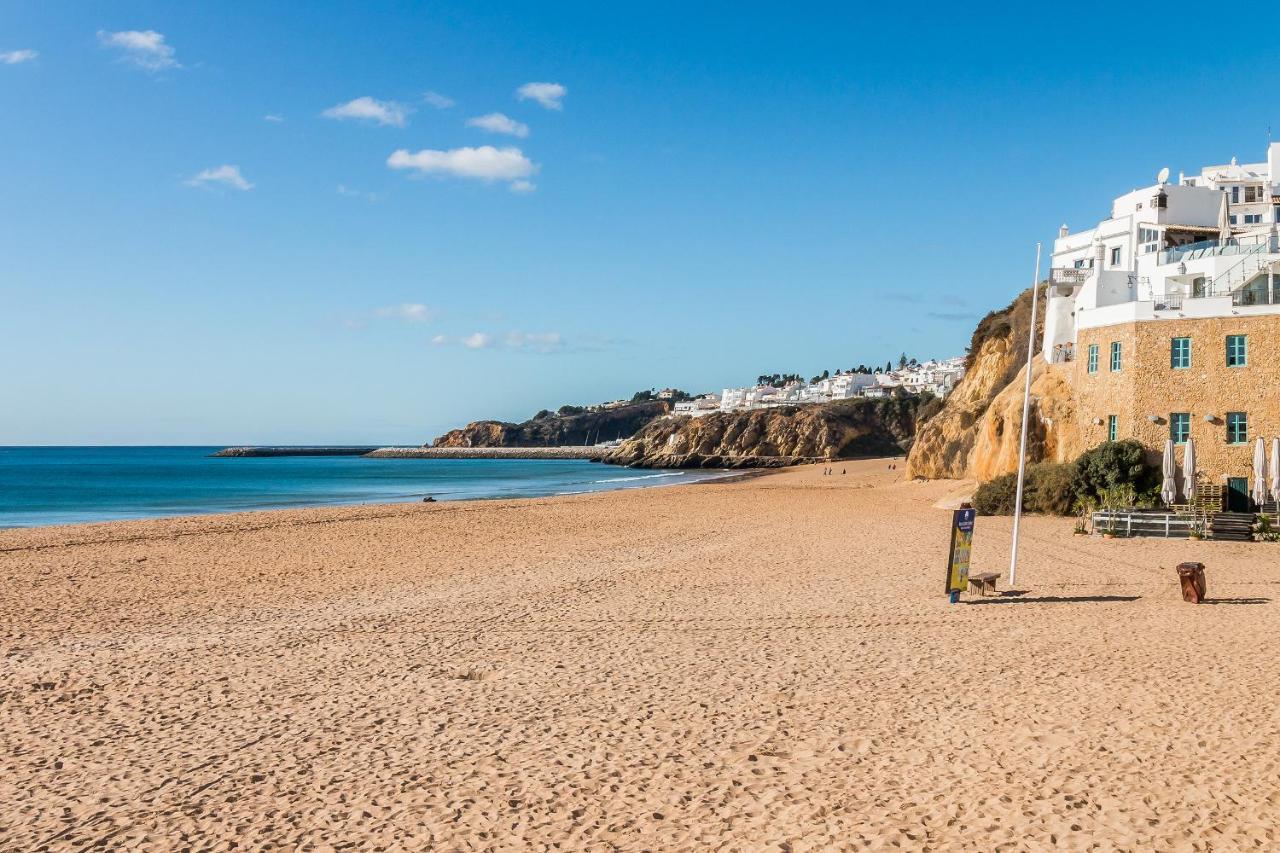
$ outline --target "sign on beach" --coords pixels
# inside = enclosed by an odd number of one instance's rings
[[[951,528],[950,550],[947,563],[946,594],[952,594],[967,590],[974,523],[976,511],[971,508],[954,510]]]

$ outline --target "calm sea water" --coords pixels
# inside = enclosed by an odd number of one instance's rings
[[[418,501],[429,494],[439,500],[543,496],[689,482],[715,475],[706,472],[640,471],[575,460],[478,460],[374,459],[347,457],[208,458],[218,447],[0,447],[0,527],[32,526],[276,508]]]

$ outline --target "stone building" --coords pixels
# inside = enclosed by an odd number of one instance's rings
[[[1080,330],[1072,373],[1080,430],[1086,446],[1109,440],[1138,439],[1156,455],[1172,437],[1178,464],[1182,465],[1187,437],[1194,438],[1200,480],[1225,487],[1230,509],[1247,509],[1253,474],[1253,451],[1256,438],[1280,436],[1280,313],[1233,313],[1218,317],[1171,316]]]
[[[1115,198],[1108,218],[1089,230],[1072,234],[1064,225],[1055,243],[1045,313],[1044,359],[1072,375],[1080,434],[1086,446],[1110,439],[1138,439],[1157,456],[1171,437],[1181,466],[1187,437],[1194,438],[1201,482],[1223,486],[1231,508],[1248,509],[1255,439],[1280,436],[1280,184],[1280,143],[1271,143],[1264,162],[1210,166],[1199,175],[1168,183],[1168,169],[1161,171],[1156,184]]]

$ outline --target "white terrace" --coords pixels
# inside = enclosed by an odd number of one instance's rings
[[[1180,176],[1178,184],[1168,184],[1166,169],[1155,185],[1122,195],[1113,202],[1111,216],[1089,231],[1071,234],[1064,225],[1054,245],[1043,355],[1051,361],[1070,358],[1078,330],[1135,321],[1176,317],[1205,317],[1280,312],[1280,143],[1272,143],[1265,163],[1208,167],[1197,177]]]

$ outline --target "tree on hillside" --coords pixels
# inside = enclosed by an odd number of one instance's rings
[[[900,356],[898,364],[900,369],[906,367],[908,363],[908,358],[904,351]]]

